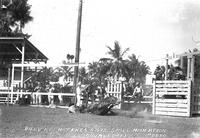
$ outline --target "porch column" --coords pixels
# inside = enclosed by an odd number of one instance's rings
[[[188,80],[191,79],[192,75],[191,77],[191,68],[192,56],[190,55],[188,56],[187,57],[187,61],[188,59],[187,66],[187,78]]]
[[[183,58],[185,57],[181,56],[180,59],[180,66],[182,70],[183,68],[184,64],[183,66],[184,59]]]
[[[194,77],[195,65],[195,56],[192,56],[191,59],[191,77],[192,83],[194,81]]]
[[[22,63],[21,72],[21,87],[23,87],[24,75],[24,65],[25,51],[25,41],[23,41],[22,46],[22,58],[21,65]],[[24,89],[21,89],[21,93],[23,90]],[[22,94],[19,96],[22,97]]]

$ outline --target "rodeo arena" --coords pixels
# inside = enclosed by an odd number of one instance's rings
[[[81,96],[83,91],[87,91],[88,86],[77,83],[76,86],[76,91],[74,91],[74,85],[73,78],[70,78],[67,83],[69,88],[65,90],[63,84],[56,83],[63,87],[56,90],[54,82],[46,82],[46,84],[42,84],[39,82],[32,82],[32,74],[40,72],[48,67],[56,67],[65,66],[70,67],[83,66],[85,63],[71,63],[56,65],[51,65],[47,64],[48,58],[40,51],[28,40],[26,38],[18,37],[1,37],[0,40],[0,79],[0,103],[9,106],[17,104],[28,105],[38,107],[65,108],[70,109],[70,105],[76,106],[76,105],[80,106],[85,99]],[[200,71],[196,69],[199,65],[200,57],[200,52],[198,51],[181,54],[174,57],[167,56],[164,60],[166,61],[165,80],[156,80],[154,75],[151,79],[149,85],[142,84],[142,85],[143,95],[139,97],[124,94],[126,90],[126,83],[121,79],[108,79],[106,88],[105,89],[105,97],[102,98],[111,96],[117,99],[107,107],[107,113],[111,108],[123,110],[131,104],[138,103],[143,104],[147,104],[153,115],[160,115],[175,116],[190,117],[200,113],[200,89],[199,85],[200,81]],[[168,74],[169,62],[174,59],[178,59],[178,65],[187,75],[183,81],[180,77],[178,80],[168,80]],[[100,89],[95,90],[95,101],[100,103],[101,99],[98,96]],[[92,99],[88,99],[88,104],[91,104]],[[75,108],[74,111],[70,111],[75,113]]]

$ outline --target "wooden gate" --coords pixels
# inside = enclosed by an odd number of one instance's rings
[[[107,94],[115,97],[120,101],[122,100],[123,88],[123,82],[121,81],[118,81],[114,82],[108,82],[107,87]],[[121,109],[121,104],[117,105],[113,108],[117,109]]]
[[[153,95],[153,108],[152,112],[153,114],[164,115],[181,116],[185,116],[190,117],[192,112],[191,111],[191,81],[187,80],[188,81],[180,81],[176,80],[178,81],[156,81],[154,82]]]

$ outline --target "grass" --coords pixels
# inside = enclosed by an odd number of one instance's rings
[[[56,108],[54,109],[50,108],[23,106],[0,106],[0,138],[14,138],[12,137],[20,138],[24,138],[31,137],[35,138],[52,137],[64,137],[68,138],[73,137],[82,138],[109,137],[122,137],[120,138],[129,137],[131,138],[134,137],[159,138],[178,137],[182,138],[187,137],[199,137],[200,127],[200,118],[198,117],[189,118],[179,117],[157,116],[152,115],[148,112],[141,112],[137,113],[130,111],[114,110],[115,115],[101,116],[90,114],[85,114],[77,113],[75,114],[67,113],[67,109],[62,109]]]

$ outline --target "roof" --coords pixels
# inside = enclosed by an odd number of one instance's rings
[[[16,61],[21,61],[22,57],[22,55],[20,51],[22,51],[22,47],[24,44],[25,48],[25,52],[24,61],[43,61],[45,62],[49,59],[38,49],[27,39],[23,37],[0,37],[0,59]]]
[[[186,57],[184,56],[189,57],[196,56],[200,56],[200,51],[199,50],[195,48],[196,49],[191,50],[187,50],[189,51],[178,55],[180,57]]]

